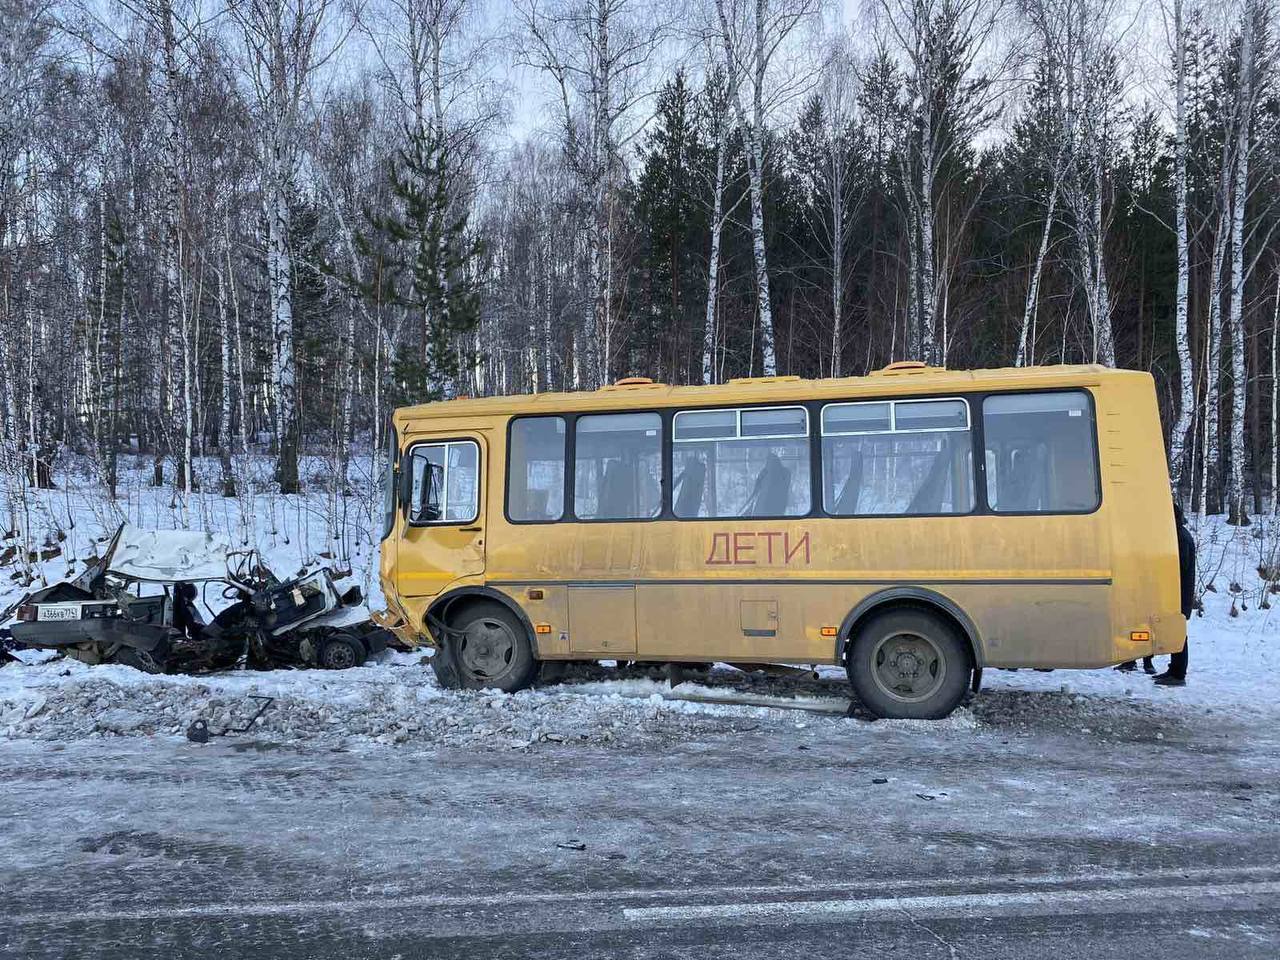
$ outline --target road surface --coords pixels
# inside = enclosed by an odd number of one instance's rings
[[[634,748],[543,744],[531,751],[273,743],[229,738],[199,745],[168,737],[107,738],[56,743],[0,739],[0,896],[0,958],[276,957],[733,958],[1268,958],[1280,956],[1280,735],[1214,712],[1155,729],[1138,723],[1108,736],[1046,724],[983,722],[974,729],[924,729],[807,717]]]

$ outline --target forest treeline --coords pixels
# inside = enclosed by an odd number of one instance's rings
[[[1277,487],[1277,320],[1280,316],[1280,113],[1273,0],[1163,0],[1139,13],[1113,0],[865,0],[854,9],[813,0],[365,0],[227,0],[211,5],[185,0],[0,0],[0,393],[5,474],[43,485],[67,451],[88,456],[112,489],[121,452],[152,456],[157,480],[191,488],[195,457],[218,455],[225,492],[234,492],[233,454],[257,449],[274,456],[281,490],[297,490],[300,453],[346,459],[359,444],[379,445],[390,408],[435,397],[588,389],[630,374],[685,384],[764,374],[856,375],[904,358],[963,367],[1093,362],[1152,371],[1158,388],[1175,480],[1198,511],[1274,512]]]

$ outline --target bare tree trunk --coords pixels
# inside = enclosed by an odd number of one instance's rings
[[[774,332],[763,213],[763,147],[761,143],[762,132],[749,127],[747,133],[750,148],[748,169],[750,188],[751,232],[761,344],[762,372],[764,376],[776,376],[777,370],[774,340]]]
[[[1195,410],[1194,373],[1188,325],[1188,305],[1190,262],[1187,211],[1188,202],[1186,76],[1186,28],[1183,15],[1183,0],[1174,0],[1175,82],[1175,185],[1177,260],[1177,274],[1175,304],[1175,338],[1179,364],[1179,412],[1170,437],[1170,466],[1175,489],[1182,498],[1189,496],[1187,442]]]
[[[1269,437],[1270,441],[1270,511],[1273,517],[1280,513],[1280,492],[1277,488],[1278,472],[1277,455],[1280,450],[1277,441],[1277,428],[1280,423],[1280,412],[1277,407],[1280,396],[1280,379],[1277,375],[1277,335],[1280,330],[1280,267],[1276,272],[1276,298],[1271,335],[1270,360],[1271,384],[1270,427]]]
[[[1206,335],[1206,372],[1204,394],[1204,425],[1202,437],[1201,488],[1198,512],[1203,519],[1208,510],[1210,482],[1217,483],[1220,460],[1220,385],[1222,328],[1221,310],[1222,288],[1222,271],[1228,235],[1228,197],[1223,191],[1211,260],[1210,293]],[[1228,175],[1225,164],[1222,175],[1224,187]]]
[[[797,2],[790,13],[770,18],[771,13],[776,13],[765,0],[755,0],[750,19],[749,54],[747,41],[738,42],[739,11],[735,7],[732,19],[727,11],[726,0],[715,0],[726,64],[735,75],[740,65],[751,86],[751,115],[749,119],[737,83],[730,85],[731,102],[746,141],[751,212],[751,231],[763,374],[771,377],[777,373],[774,321],[772,311],[763,204],[766,120],[765,89],[771,60],[788,34],[813,8],[803,2]]]
[[[1017,352],[1014,365],[1020,367],[1034,364],[1035,345],[1032,336],[1033,324],[1038,311],[1039,290],[1050,241],[1052,227],[1054,223],[1059,190],[1061,160],[1056,162],[1052,174],[1045,219],[1043,226],[1038,250],[1026,296]]]
[[[544,248],[544,264],[542,316],[542,361],[544,365],[543,387],[549,391],[553,389],[552,372],[552,318],[554,283],[554,276],[549,249]]]
[[[1244,499],[1245,415],[1247,381],[1243,303],[1245,291],[1244,248],[1245,211],[1248,189],[1251,114],[1253,102],[1253,56],[1254,4],[1248,1],[1242,13],[1238,121],[1236,133],[1236,162],[1231,221],[1231,256],[1232,286],[1230,296],[1229,319],[1232,335],[1232,416],[1230,440],[1230,467],[1228,491],[1228,523],[1247,526],[1249,520]]]
[[[186,417],[185,405],[182,419],[177,418],[179,405],[190,390],[185,378],[187,345],[180,311],[185,308],[179,303],[181,283],[179,260],[180,253],[181,191],[178,85],[179,80],[172,6],[169,0],[156,0],[157,4],[153,15],[159,20],[163,41],[165,143],[163,153],[164,185],[164,272],[166,341],[170,349],[170,359],[161,374],[164,392],[165,412],[161,434],[169,437],[168,450],[175,458],[175,481],[180,489],[189,490],[189,468],[190,426]],[[181,350],[183,361],[180,367],[173,363],[172,350]],[[176,423],[181,434],[173,439],[172,430]],[[161,481],[158,458],[156,483]],[[183,381],[179,382],[177,372],[184,371]]]
[[[1094,162],[1093,220],[1092,229],[1094,241],[1093,254],[1093,272],[1096,291],[1094,298],[1095,307],[1094,334],[1095,360],[1110,368],[1116,364],[1114,337],[1111,319],[1110,293],[1105,262],[1105,228],[1103,214],[1104,175],[1101,157],[1097,156]]]
[[[233,498],[236,494],[231,458],[232,408],[232,386],[233,382],[231,333],[227,306],[226,283],[223,270],[219,268],[217,272],[217,295],[219,319],[220,362],[220,378],[221,382],[218,435],[218,444],[223,496]]]
[[[100,473],[105,477],[104,416],[104,382],[102,364],[102,353],[107,314],[108,268],[105,190],[100,184],[98,202],[98,256],[97,311],[93,341],[90,393],[93,399],[90,415],[90,429],[95,459],[98,463]]]
[[[831,377],[841,376],[842,333],[844,298],[845,214],[844,208],[845,192],[845,169],[841,131],[837,125],[833,130],[829,145],[830,154],[828,159],[831,169],[832,235],[832,304]]]
[[[227,279],[228,289],[232,304],[232,312],[236,381],[236,391],[238,408],[240,449],[242,453],[247,454],[249,449],[248,440],[248,417],[246,403],[247,394],[244,367],[244,351],[240,318],[239,299],[236,290],[234,268],[229,242],[226,247]]]
[[[920,184],[917,199],[920,237],[918,258],[919,280],[919,338],[921,359],[930,364],[938,363],[936,335],[937,296],[935,271],[934,204],[934,160],[931,141],[931,112],[926,106],[925,113],[930,119],[922,123],[920,150]]]
[[[701,365],[701,381],[704,385],[715,382],[714,357],[722,230],[723,226],[723,200],[729,129],[728,117],[720,117],[718,121],[720,125],[716,147],[716,168],[713,192],[713,209],[710,223],[711,237],[708,272],[708,287],[704,323]]]

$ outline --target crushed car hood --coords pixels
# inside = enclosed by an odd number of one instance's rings
[[[230,543],[205,531],[147,530],[125,525],[118,533],[109,555],[105,558],[108,570],[119,575],[145,581],[197,581],[226,579],[227,573],[227,556],[230,549]]]

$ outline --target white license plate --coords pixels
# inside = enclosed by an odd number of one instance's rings
[[[75,621],[81,619],[81,608],[79,604],[43,604],[38,606],[38,621]]]

